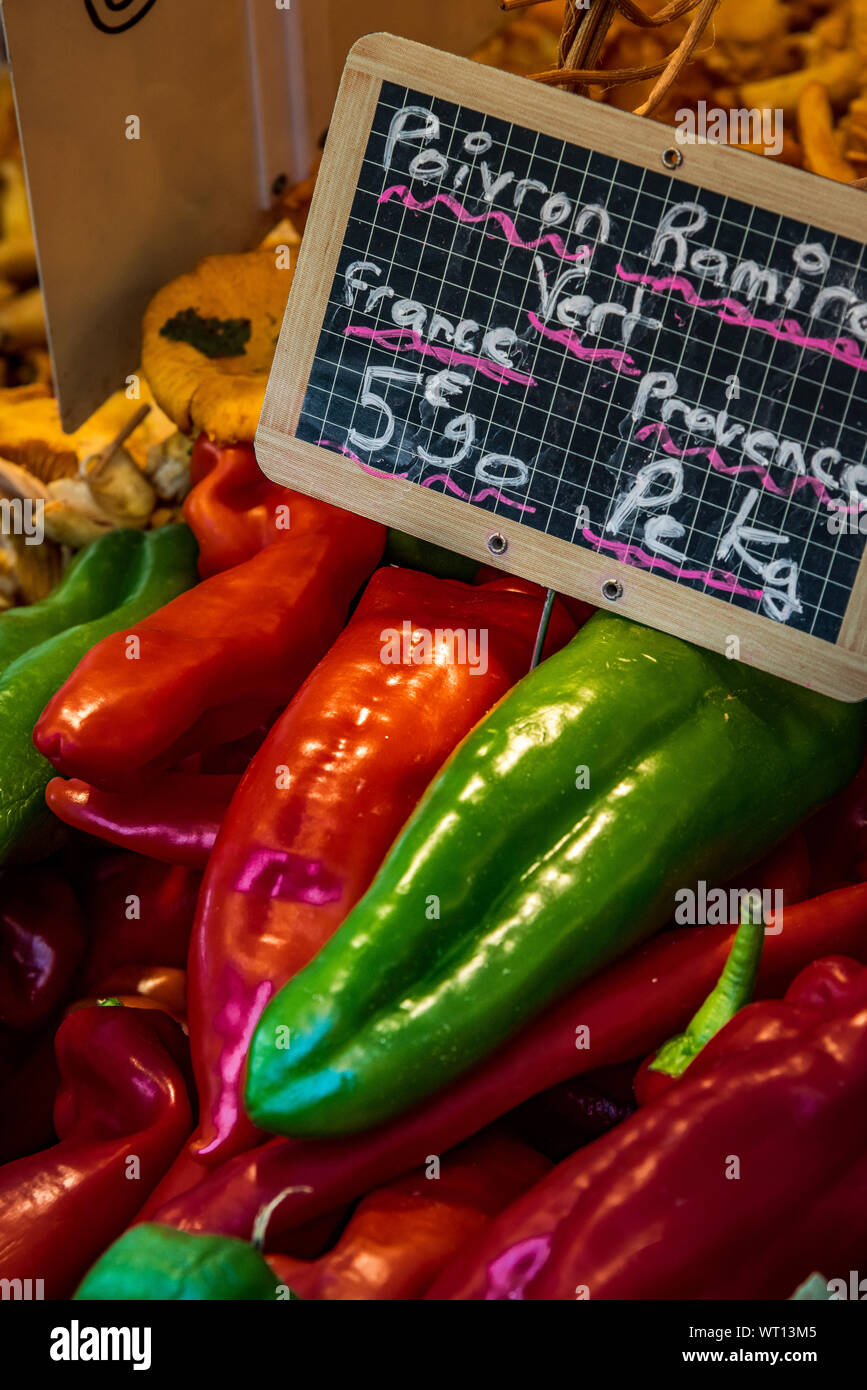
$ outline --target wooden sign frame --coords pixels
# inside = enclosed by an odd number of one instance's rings
[[[496,533],[508,541],[508,550],[492,562],[501,568],[717,651],[725,651],[732,635],[738,636],[742,661],[848,702],[867,697],[867,548],[862,558],[837,641],[830,643],[634,567],[399,478],[382,482],[337,453],[299,439],[295,436],[382,83],[389,81],[670,176],[859,241],[867,226],[867,194],[727,146],[700,144],[681,146],[682,163],[672,171],[661,160],[674,141],[671,128],[386,33],[362,37],[349,52],[256,437],[256,453],[261,468],[271,479],[485,562],[493,561],[487,540]],[[602,589],[612,579],[622,590],[615,602],[607,602]]]

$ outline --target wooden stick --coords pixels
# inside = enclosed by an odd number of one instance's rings
[[[97,478],[114,453],[127,439],[143,421],[152,409],[149,403],[143,403],[134,414],[130,417],[112,440],[94,457],[96,461],[89,471],[91,476]]]
[[[543,0],[500,0],[499,8],[503,11],[509,12],[532,7],[543,2]]]
[[[674,83],[677,77],[690,60],[706,28],[721,0],[702,0],[688,31],[681,43],[671,56],[670,62],[645,102],[637,108],[635,114],[648,115],[656,108]]]
[[[621,14],[637,26],[648,28],[660,27],[681,17],[694,8],[699,0],[675,0],[653,15],[648,15],[630,0],[615,0],[617,8]]]
[[[588,69],[554,69],[540,73],[532,74],[532,80],[548,85],[567,85],[575,82],[600,84],[604,78],[605,84],[612,86],[629,84],[662,73],[669,64],[670,55],[662,59],[639,68],[602,70]]]
[[[586,9],[579,9],[577,0],[568,0],[560,46],[559,65],[562,69],[592,70],[601,50],[608,30],[617,12],[617,0],[590,0]],[[571,90],[585,96],[587,83],[579,81],[568,84]]]
[[[557,69],[533,75],[533,79],[549,85],[560,85],[580,94],[586,94],[588,86],[625,85],[662,73],[661,78],[637,114],[650,114],[670,89],[682,69],[690,61],[700,38],[720,0],[673,0],[655,15],[648,15],[632,0],[587,0],[587,8],[580,5],[580,0],[567,0],[559,48]],[[680,45],[666,58],[640,68],[608,71],[593,66],[600,53],[614,17],[618,13],[639,27],[657,28],[684,16],[692,10],[698,10],[689,29]]]

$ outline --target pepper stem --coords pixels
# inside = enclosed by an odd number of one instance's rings
[[[255,1219],[251,1236],[251,1244],[262,1253],[264,1249],[268,1225],[275,1210],[289,1196],[296,1193],[309,1193],[314,1190],[309,1186],[303,1185],[287,1186],[270,1201],[259,1209]]]
[[[740,922],[722,972],[714,988],[681,1034],[671,1039],[661,1047],[648,1069],[675,1077],[682,1074],[710,1039],[751,1000],[760,963],[764,940],[764,917],[759,896],[748,893],[741,901]]]

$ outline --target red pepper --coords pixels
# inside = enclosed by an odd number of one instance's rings
[[[781,894],[784,908],[788,908],[807,899],[811,893],[812,866],[810,853],[805,834],[800,827],[793,831],[774,849],[751,868],[738,876],[737,881],[726,885],[726,891],[745,888],[771,894]],[[737,912],[729,925],[737,926]],[[773,909],[768,915],[769,921],[773,918]],[[772,904],[778,901],[773,896]]]
[[[766,1296],[785,1300],[812,1271],[836,1277],[842,1241],[834,1229],[813,1230],[813,1243],[793,1258],[790,1229],[822,1194],[848,1180],[867,1149],[867,971],[856,963],[831,960],[795,981],[785,1001],[748,1005],[707,1044],[679,1084],[609,1134],[567,1160],[495,1221],[465,1257],[460,1255],[429,1290],[429,1299],[514,1300],[755,1298],[762,1279]]]
[[[40,1027],[64,1000],[84,949],[84,934],[81,910],[69,883],[55,870],[41,867],[8,869],[0,873],[0,1022],[8,1028],[30,1030]]]
[[[846,1297],[864,1299],[865,1285],[853,1293],[849,1273],[854,1269],[864,1273],[863,1257],[867,1244],[867,1152],[838,1181],[830,1185],[799,1212],[797,1220],[782,1225],[774,1242],[766,1248],[753,1250],[751,1273],[755,1299],[771,1299],[777,1296],[774,1290],[787,1287],[793,1268],[813,1270],[817,1251],[823,1248],[822,1271],[825,1278],[843,1278],[847,1288]],[[802,972],[786,996],[789,1002],[817,1008],[837,999],[857,974],[858,964],[843,957],[833,957],[815,961]],[[835,1238],[833,1251],[826,1246],[829,1233]]]
[[[96,992],[102,997],[119,993],[131,993],[155,1000],[163,1005],[168,1012],[177,1014],[182,1020],[186,1012],[186,971],[171,967],[152,967],[127,966],[116,969],[102,980]]]
[[[270,546],[245,563],[201,583],[139,623],[134,633],[115,633],[92,648],[44,710],[33,733],[36,746],[64,775],[79,777],[98,786],[126,786],[129,775],[157,761],[168,767],[184,754],[217,744],[255,728],[272,707],[287,702],[343,626],[350,601],[379,559],[386,534],[380,525],[328,508],[316,526],[301,527],[283,542]]]
[[[775,1290],[788,1287],[792,1268],[814,1272],[816,1251],[824,1250],[824,1280],[839,1279],[842,1285],[830,1289],[846,1298],[864,1300],[867,1289],[864,1273],[864,1252],[867,1247],[867,1155],[863,1155],[838,1182],[829,1185],[827,1191],[816,1193],[800,1215],[780,1232],[780,1238],[766,1249],[756,1251],[751,1276],[754,1299],[773,1299],[778,1297]],[[828,1233],[833,1233],[833,1252],[828,1247]]]
[[[597,606],[565,594],[558,594],[556,598],[572,619],[577,630],[581,628],[597,610]],[[472,581],[478,585],[495,582],[504,587],[517,587],[528,586],[529,582],[488,565],[481,565]]]
[[[271,482],[258,466],[252,444],[218,445],[202,433],[194,444],[191,456],[191,475],[194,485],[184,504],[184,515],[199,544],[199,573],[203,579],[244,562],[272,543],[286,538],[296,529],[334,510],[314,499]]]
[[[188,868],[166,865],[133,853],[113,851],[88,864],[77,888],[91,933],[82,971],[81,987],[86,991],[96,987],[111,970],[129,966],[152,966],[185,967],[201,875]]]
[[[45,1151],[5,1165],[0,1171],[0,1279],[43,1280],[45,1298],[66,1298],[101,1251],[120,1234],[173,1159],[193,1122],[183,1072],[183,1034],[165,1014],[117,1007],[97,1007],[77,1011],[67,1016],[57,1033],[56,1047],[61,1083],[53,1115],[59,1142]]]
[[[46,789],[46,805],[62,822],[106,841],[167,863],[203,869],[207,862],[225,813],[240,779],[239,774],[204,775],[199,772],[165,772],[121,792],[104,791],[78,779],[52,778]]]
[[[854,781],[813,817],[807,824],[807,835],[816,868],[818,890],[822,891],[848,883],[867,879],[867,759]]]
[[[226,816],[204,880],[190,954],[190,1027],[201,1107],[200,1157],[211,1164],[251,1146],[256,1132],[242,1111],[242,1069],[249,1038],[268,999],[315,955],[368,886],[387,849],[427,785],[456,744],[529,667],[541,612],[541,592],[526,593],[500,584],[479,588],[413,571],[387,568],[374,575],[351,621],[272,730],[244,778]],[[450,634],[448,645],[425,664],[388,664],[388,635],[439,630]],[[570,619],[556,609],[549,632],[549,650],[557,650],[573,632]],[[479,646],[474,665],[467,660],[474,634]]]
[[[136,1223],[153,1220],[155,1214],[168,1204],[174,1203],[183,1196],[188,1196],[194,1188],[211,1176],[214,1173],[196,1158],[194,1137],[187,1141],[175,1160],[148,1197],[135,1219]]]
[[[186,1013],[186,972],[173,967],[127,966],[113,970],[93,987],[92,998],[78,1001],[71,1008],[86,1007],[106,998],[117,998],[124,1006],[162,1009],[185,1029]]]
[[[441,1158],[431,1157],[424,1171],[399,1179],[363,1199],[334,1247],[313,1262],[274,1254],[267,1259],[276,1277],[305,1300],[411,1300],[421,1298],[440,1270],[470,1240],[478,1236],[490,1219],[550,1171],[550,1163],[526,1145],[500,1134],[487,1133]]]
[[[227,1162],[210,1177],[169,1200],[149,1217],[186,1229],[250,1237],[259,1208],[289,1186],[297,1188],[275,1211],[270,1229],[275,1237],[423,1163],[427,1154],[449,1149],[541,1090],[591,1070],[633,1060],[656,1047],[686,1023],[720,974],[735,932],[727,926],[666,931],[578,987],[470,1073],[417,1108],[379,1128],[350,1138],[305,1141],[274,1139]],[[808,962],[833,950],[867,961],[867,887],[865,883],[795,906],[787,914],[783,933],[767,937],[756,993],[762,999],[780,992]]]
[[[252,759],[261,746],[275,720],[282,711],[282,706],[273,711],[273,715],[250,733],[231,741],[204,751],[194,759],[195,767],[191,769],[209,775],[243,774]]]

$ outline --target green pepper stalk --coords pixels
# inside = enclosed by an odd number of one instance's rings
[[[802,1282],[790,1297],[789,1301],[832,1301],[832,1296],[829,1291],[829,1282],[822,1274],[814,1273]]]
[[[649,1065],[649,1070],[673,1078],[681,1076],[702,1049],[738,1011],[751,1001],[762,955],[765,931],[765,925],[760,903],[754,907],[753,894],[748,894],[741,902],[740,922],[722,973],[710,994],[690,1021],[684,1032],[672,1038],[660,1048]]]

